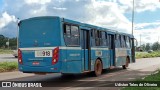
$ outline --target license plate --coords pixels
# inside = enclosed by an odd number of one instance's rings
[[[39,51],[35,51],[35,57],[52,57],[52,50],[37,50]]]
[[[39,62],[34,62],[31,64],[35,65],[39,65]]]

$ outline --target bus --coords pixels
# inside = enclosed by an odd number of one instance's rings
[[[18,23],[19,28],[18,43],[18,63],[19,71],[26,73],[46,74],[49,73],[62,73],[62,75],[69,74],[83,73],[92,72],[96,76],[102,75],[102,69],[108,69],[113,67],[122,66],[123,69],[126,69],[130,63],[135,63],[135,43],[134,36],[130,34],[120,32],[113,30],[92,25],[68,19],[63,18],[56,16],[41,16],[39,17],[35,17],[23,20]]]

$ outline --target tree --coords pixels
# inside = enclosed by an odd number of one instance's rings
[[[154,51],[159,50],[160,50],[160,44],[158,42],[154,42],[156,43],[153,43],[152,48]]]
[[[16,49],[17,45],[17,38],[12,38],[8,40],[10,41],[9,42],[11,49]]]
[[[0,35],[0,47],[4,47],[6,45],[7,39],[7,38],[2,35]]]
[[[5,48],[6,46],[6,41],[7,43],[9,38],[9,44],[9,45],[11,49],[16,49],[17,43],[17,38],[10,38],[6,37],[2,35],[0,35],[0,48]]]
[[[145,47],[146,49],[145,44],[144,44],[140,46],[142,51],[145,51]]]
[[[151,49],[151,45],[148,43],[147,43],[145,48],[147,52],[148,51]]]

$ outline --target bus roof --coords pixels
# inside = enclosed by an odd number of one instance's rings
[[[70,23],[81,26],[81,27],[85,27],[91,29],[89,30],[94,29],[105,31],[108,31],[108,33],[113,34],[118,33],[119,34],[126,35],[132,38],[133,38],[135,37],[131,34],[121,32],[111,29],[101,27],[93,25],[80,22],[68,19],[59,17],[60,16],[41,16],[37,17],[33,17],[28,19],[21,20],[20,22],[31,20],[35,19],[46,18],[54,18],[61,19],[63,22]]]
[[[82,27],[86,27],[91,29],[95,29],[104,31],[108,31],[108,33],[113,34],[118,33],[119,34],[126,35],[132,38],[133,38],[135,37],[131,34],[121,32],[111,29],[101,27],[89,24],[83,23],[76,21],[64,18],[60,18],[64,21],[62,22],[70,23],[82,26]]]

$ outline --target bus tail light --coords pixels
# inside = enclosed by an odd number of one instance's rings
[[[59,58],[59,47],[56,47],[53,51],[52,55],[53,53],[52,58],[52,65],[57,63]]]
[[[19,64],[22,64],[22,53],[20,49],[18,49],[18,60]]]

